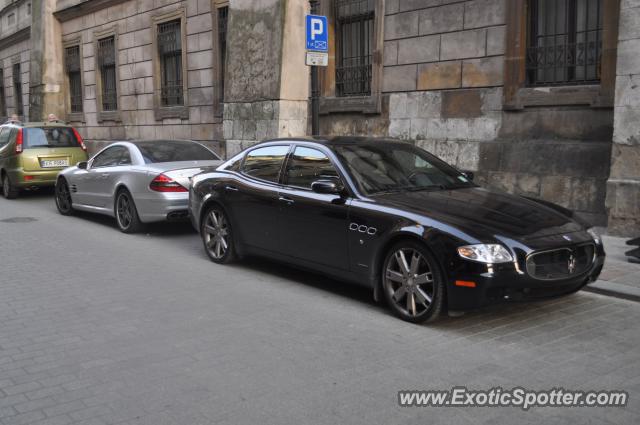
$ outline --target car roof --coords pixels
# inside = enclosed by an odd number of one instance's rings
[[[331,147],[333,146],[348,145],[360,145],[360,146],[372,144],[392,144],[397,145],[410,143],[406,141],[385,137],[353,136],[331,136],[327,137],[319,136],[315,136],[311,137],[303,137],[293,138],[289,137],[285,138],[278,138],[266,140],[260,143],[285,142],[291,143],[298,142],[306,142],[317,143]]]
[[[5,122],[1,125],[9,125],[23,128],[27,128],[56,127],[64,127],[68,128],[73,126],[61,121],[47,122],[49,121],[37,122],[28,122],[10,121]]]

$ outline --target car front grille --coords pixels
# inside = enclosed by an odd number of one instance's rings
[[[544,280],[556,280],[565,279],[580,275],[588,270],[593,263],[595,250],[594,244],[590,243],[581,245],[531,253],[526,260],[526,268],[529,275],[537,279]]]

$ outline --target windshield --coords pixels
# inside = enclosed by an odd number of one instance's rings
[[[385,192],[428,190],[448,190],[476,186],[454,168],[429,153],[410,144],[387,143],[381,142],[377,145],[374,141],[371,145],[338,145],[333,148],[347,168],[362,192],[368,195]]]
[[[150,141],[148,142],[139,142],[135,143],[147,164],[152,163],[172,162],[187,161],[210,160],[219,160],[219,157],[214,153],[200,144],[187,141]]]
[[[23,146],[25,149],[32,148],[56,148],[79,147],[81,146],[78,142],[72,129],[68,127],[50,127],[46,128],[23,128]]]

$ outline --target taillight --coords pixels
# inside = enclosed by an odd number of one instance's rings
[[[161,174],[154,178],[151,182],[149,186],[151,190],[159,192],[188,192],[188,189],[178,183],[164,174]]]
[[[23,152],[23,129],[18,129],[18,132],[16,137],[15,154],[19,154]]]
[[[82,138],[78,132],[75,128],[72,128],[72,130],[76,138],[78,143],[82,149],[82,150],[86,152],[87,150]]]

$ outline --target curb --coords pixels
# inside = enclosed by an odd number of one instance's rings
[[[630,286],[613,282],[599,280],[588,285],[583,288],[585,291],[599,294],[632,301],[640,302],[640,288]]]

